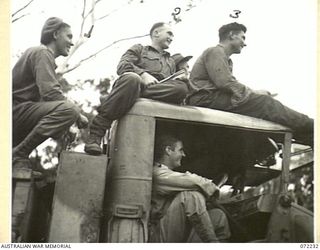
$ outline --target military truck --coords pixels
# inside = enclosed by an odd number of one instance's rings
[[[286,127],[263,120],[232,113],[198,107],[173,105],[141,98],[124,117],[115,123],[107,137],[106,155],[92,156],[86,154],[66,151],[61,154],[52,203],[49,210],[44,209],[41,200],[42,196],[36,188],[41,181],[31,177],[27,199],[28,204],[20,228],[20,241],[25,242],[35,241],[48,242],[148,242],[148,227],[152,187],[152,172],[155,138],[163,134],[174,134],[183,141],[187,155],[178,171],[189,171],[210,178],[216,183],[223,183],[221,190],[229,190],[221,195],[216,205],[223,209],[227,215],[232,235],[229,242],[314,242],[313,213],[293,202],[288,191],[292,137],[292,131]],[[280,153],[275,153],[275,147],[280,147]],[[22,179],[16,178],[16,183],[21,184]],[[277,155],[277,159],[267,157]],[[13,199],[13,210],[15,207],[15,199]],[[313,164],[313,160],[305,164]],[[44,217],[42,211],[47,211]]]

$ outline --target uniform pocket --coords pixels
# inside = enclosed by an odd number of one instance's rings
[[[141,60],[142,67],[149,72],[160,72],[162,68],[161,62],[159,57],[158,57],[154,55],[144,54],[146,55],[142,55]]]

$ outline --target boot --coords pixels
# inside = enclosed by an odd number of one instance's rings
[[[36,129],[33,129],[20,144],[13,148],[12,159],[12,167],[15,172],[18,169],[32,169],[32,165],[29,159],[29,156],[32,151],[39,145],[47,139],[48,137],[41,135],[37,133]],[[40,173],[38,172],[37,173],[33,173],[37,175]]]
[[[198,235],[200,239],[204,242],[219,242],[214,231],[212,223],[210,218],[207,212],[204,213],[200,215],[198,214],[194,214],[188,218],[191,224],[195,231]]]
[[[103,115],[98,114],[92,121],[92,123],[90,127],[90,132],[89,137],[84,149],[85,152],[91,155],[99,155],[103,152],[102,151],[101,147],[100,147],[102,139],[105,134],[107,129],[110,129],[112,122],[112,120],[107,119],[102,116]]]
[[[100,146],[101,144],[102,136],[100,136],[93,134],[90,133],[87,143],[85,145],[84,151],[89,154],[92,155],[98,155],[102,154],[102,150]]]

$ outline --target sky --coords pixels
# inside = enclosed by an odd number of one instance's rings
[[[97,7],[95,16],[99,17],[114,10],[119,9],[108,17],[96,23],[91,38],[81,47],[70,61],[70,65],[91,54],[116,40],[128,37],[147,34],[153,23],[160,21],[170,21],[175,7],[181,7],[180,17],[183,21],[173,26],[175,37],[169,49],[169,53],[180,53],[193,56],[190,62],[191,67],[199,55],[208,47],[215,46],[218,42],[218,28],[225,24],[236,21],[247,26],[246,40],[247,46],[243,49],[241,54],[232,56],[234,67],[233,72],[238,81],[254,89],[264,89],[279,94],[276,98],[286,105],[298,111],[314,117],[316,113],[317,41],[316,25],[317,17],[317,0],[222,0],[154,0],[134,1],[128,6],[124,0],[102,0]],[[82,0],[35,0],[23,13],[31,13],[11,25],[11,46],[12,58],[11,65],[13,66],[19,54],[29,47],[39,45],[41,27],[49,16],[59,16],[72,26],[75,41],[78,37],[81,18]],[[79,79],[98,79],[108,77],[116,78],[116,67],[122,54],[134,43],[150,44],[149,36],[116,44],[65,76],[71,84]],[[12,0],[12,12],[18,9],[26,0]],[[77,94],[78,98],[88,98],[93,95],[88,89],[87,93]],[[186,7],[190,1],[197,5],[186,12]],[[241,11],[238,18],[233,18],[229,15],[234,14],[236,9]],[[58,58],[57,65],[64,59]],[[89,30],[90,23],[84,27]]]

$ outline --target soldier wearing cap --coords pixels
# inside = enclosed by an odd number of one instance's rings
[[[56,69],[55,58],[62,56],[67,56],[72,45],[72,34],[70,26],[57,17],[51,17],[45,23],[41,32],[41,45],[27,49],[17,62],[12,71],[12,85],[13,111],[12,115],[13,125],[13,170],[28,168],[33,168],[29,159],[29,154],[40,144],[50,137],[55,138],[60,137],[75,121],[79,127],[85,126],[88,122],[87,118],[80,114],[80,109],[66,99],[63,94],[55,70]]]
[[[178,79],[183,81],[186,82],[188,87],[189,93],[192,93],[196,89],[195,85],[193,85],[189,77],[190,73],[189,69],[190,67],[188,63],[189,61],[193,56],[188,56],[184,57],[182,54],[178,53],[172,55],[173,60],[175,61],[176,69],[177,72],[182,71],[180,72],[182,73],[173,79]]]
[[[177,53],[173,55],[172,56],[173,60],[174,59],[176,67],[177,72],[178,71],[183,69],[188,70],[189,68],[188,61],[193,57],[191,56],[187,56],[185,57],[181,55],[183,54]]]

